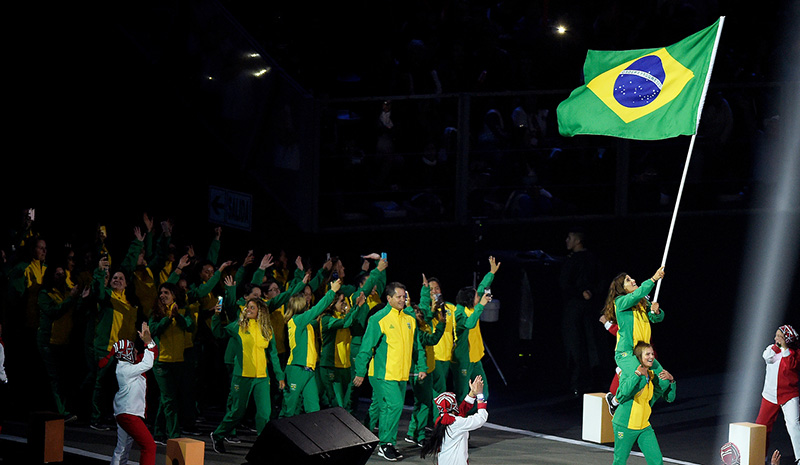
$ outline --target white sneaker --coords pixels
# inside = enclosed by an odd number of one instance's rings
[[[396,461],[404,457],[398,452],[396,450],[392,444],[386,444],[384,445],[378,445],[378,455],[389,461]]]

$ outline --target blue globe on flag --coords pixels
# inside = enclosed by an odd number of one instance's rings
[[[666,76],[662,61],[658,56],[649,55],[636,60],[619,74],[614,83],[613,94],[615,100],[621,105],[628,108],[636,108],[643,107],[653,102],[661,92]]]

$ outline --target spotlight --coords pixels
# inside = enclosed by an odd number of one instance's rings
[[[271,67],[269,67],[254,72],[253,75],[256,77],[261,77],[271,72]]]

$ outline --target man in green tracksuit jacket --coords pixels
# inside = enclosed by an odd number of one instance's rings
[[[410,372],[426,375],[427,370],[425,353],[416,335],[417,328],[416,319],[404,310],[407,306],[406,288],[403,284],[395,282],[387,285],[387,305],[369,318],[361,347],[356,359],[354,386],[360,386],[369,370],[370,380],[373,384],[373,402],[379,402],[380,410],[378,422],[379,430],[379,439],[378,454],[390,460],[396,460],[401,457],[395,448],[398,426],[403,407],[406,388]],[[413,352],[417,352],[417,366],[412,367]]]

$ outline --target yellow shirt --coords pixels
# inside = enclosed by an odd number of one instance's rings
[[[434,347],[434,354],[435,360],[442,361],[451,361],[453,348],[455,325],[455,319],[454,314],[456,307],[450,303],[446,303],[445,308],[446,312],[445,331],[440,340]]]
[[[111,296],[111,302],[114,310],[111,333],[108,349],[110,351],[116,341],[124,339],[135,341],[138,334],[135,327],[137,316],[137,308],[127,301],[124,291],[113,290]]]
[[[474,363],[480,361],[484,355],[485,351],[482,336],[480,329],[480,321],[477,321],[476,326],[469,330],[468,342],[469,344],[469,354],[470,362]],[[464,312],[467,317],[471,316],[474,311],[474,308],[465,308]]]

